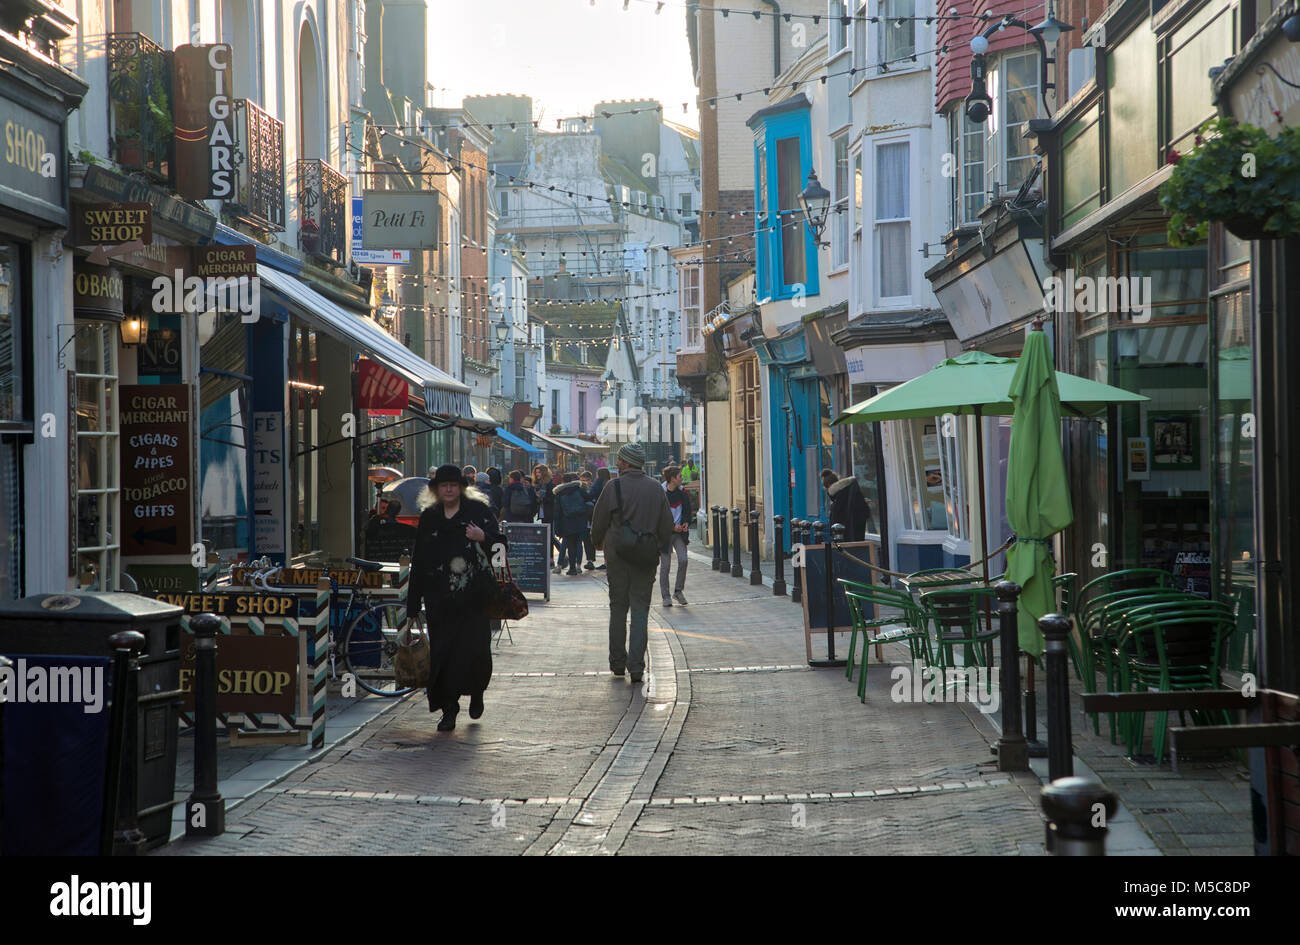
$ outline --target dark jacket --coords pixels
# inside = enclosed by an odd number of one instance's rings
[[[532,488],[523,482],[512,482],[504,487],[501,508],[501,516],[504,521],[511,522],[532,522],[536,516],[538,508],[537,498]],[[517,494],[520,498],[516,502],[527,507],[524,513],[511,512],[512,500]]]
[[[587,496],[578,480],[561,484],[554,489],[554,497],[555,535],[562,537],[574,536],[581,537],[587,532],[590,507],[587,501]],[[571,512],[564,509],[567,504],[575,507]]]
[[[542,485],[535,485],[534,490],[538,497],[541,510],[541,522],[550,523],[554,521],[554,503],[553,494],[556,483],[553,479]]]
[[[689,544],[689,528],[693,523],[693,512],[689,493],[683,487],[676,490],[665,490],[665,495],[668,500],[671,514],[674,504],[681,504],[680,524],[687,526],[687,532],[676,532]]]
[[[831,484],[827,491],[830,499],[830,507],[829,516],[831,524],[840,524],[844,526],[844,537],[846,541],[864,541],[868,522],[869,508],[856,478],[851,476],[842,478]]]
[[[589,503],[593,514],[595,506],[598,501],[604,486],[603,480],[598,476],[595,477],[591,486],[587,491]],[[591,517],[589,514],[589,523]]]
[[[488,564],[492,560],[493,546],[506,543],[488,504],[463,496],[458,512],[448,521],[436,504],[425,509],[420,518],[410,572],[407,600],[407,615],[416,616],[423,606],[431,645],[431,670],[428,692],[430,709],[443,708],[462,695],[483,692],[491,678],[490,622],[483,613],[482,580],[485,566],[474,544],[465,536],[465,525],[472,522],[484,530],[485,540],[479,544]]]
[[[673,519],[663,488],[658,481],[649,477],[641,470],[629,469],[611,481],[601,494],[592,517],[592,539],[595,546],[617,554],[618,533],[622,530],[618,526],[626,521],[636,531],[654,533],[661,548],[668,544],[673,533]],[[622,515],[616,508],[621,491]]]

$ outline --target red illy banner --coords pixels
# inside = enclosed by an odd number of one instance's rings
[[[370,360],[362,360],[358,362],[359,381],[359,408],[377,414],[397,415],[407,408],[409,395],[407,381],[402,377],[388,370],[377,362]]]

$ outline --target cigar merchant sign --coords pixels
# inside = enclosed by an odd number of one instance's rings
[[[120,390],[121,413],[120,420],[122,551],[124,555],[147,555],[190,554],[192,537],[191,414],[191,388],[182,384],[161,385],[123,385]]]

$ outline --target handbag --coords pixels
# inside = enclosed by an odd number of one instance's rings
[[[485,604],[485,613],[488,618],[494,620],[509,620],[518,621],[529,615],[528,603],[522,592],[513,581],[508,561],[503,569],[494,569],[496,582],[496,591]]]
[[[428,634],[421,629],[415,628],[413,621],[406,620],[397,633],[397,651],[394,658],[394,669],[396,685],[403,688],[422,688],[427,686],[431,665],[431,650]]]

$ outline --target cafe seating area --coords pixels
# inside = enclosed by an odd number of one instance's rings
[[[1070,618],[1069,659],[1084,692],[1173,692],[1223,689],[1221,673],[1225,665],[1241,666],[1243,656],[1250,659],[1254,628],[1247,595],[1236,594],[1220,602],[1178,588],[1173,573],[1155,568],[1136,568],[1107,573],[1078,587],[1078,574],[1058,574],[1053,580],[1058,612]],[[910,661],[941,671],[968,666],[994,668],[999,628],[995,587],[1001,576],[986,583],[973,573],[955,568],[920,572],[895,580],[896,586],[877,586],[840,578],[852,618],[846,677],[858,672],[858,697],[865,704],[869,648],[888,643],[906,644]],[[1122,740],[1130,757],[1140,754],[1147,736],[1146,712],[1109,712],[1110,742]],[[1168,740],[1169,712],[1156,712],[1150,730],[1151,749],[1157,764],[1165,759]],[[1181,724],[1208,725],[1232,724],[1222,709],[1194,709],[1179,713]],[[1100,734],[1100,719],[1092,714],[1093,733]]]

